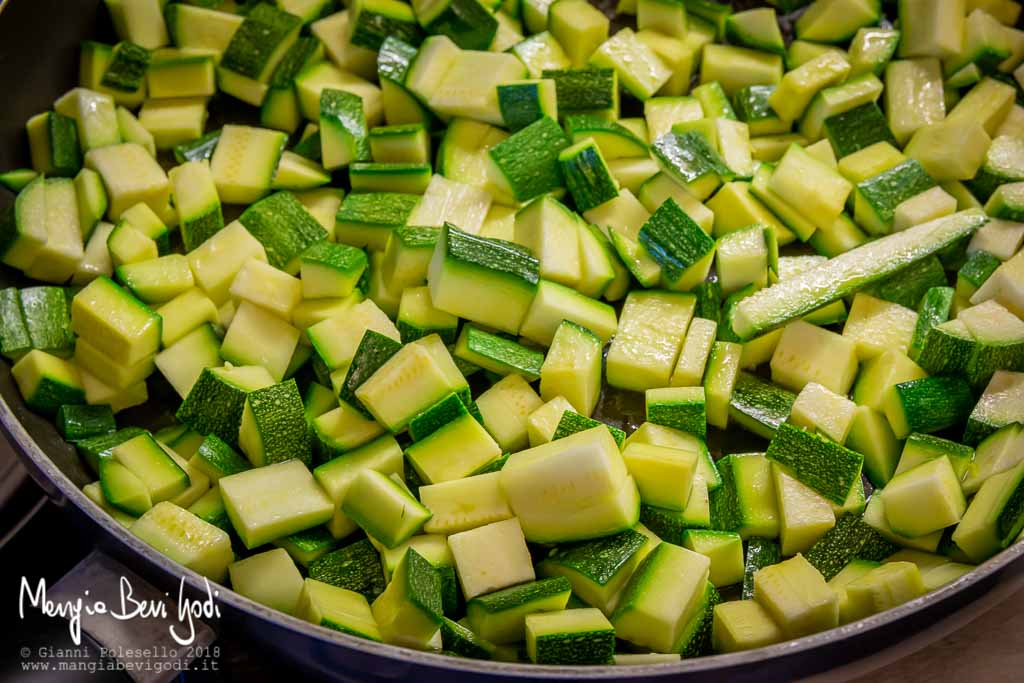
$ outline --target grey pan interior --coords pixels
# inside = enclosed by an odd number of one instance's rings
[[[1019,583],[1024,577],[1024,544],[1017,544],[961,579],[933,593],[874,617],[831,631],[747,653],[700,658],[673,664],[610,668],[541,667],[474,661],[411,651],[334,633],[267,609],[225,589],[219,601],[224,621],[249,634],[255,646],[291,660],[309,673],[337,680],[461,680],[484,681],[533,680],[628,680],[747,681],[787,680],[828,670],[882,650],[951,615],[1000,584]],[[50,107],[56,97],[76,82],[78,43],[84,38],[111,37],[101,0],[9,0],[0,4],[0,83],[6,92],[0,114],[0,168],[14,168],[28,164],[23,124],[32,115]],[[9,364],[0,361],[0,424],[32,475],[56,504],[65,510],[76,531],[95,539],[97,545],[166,590],[176,589],[183,573],[190,590],[201,591],[204,580],[133,538],[78,490],[91,478],[73,450],[62,441],[50,422],[27,411],[11,378]],[[0,286],[23,284],[9,268],[0,270]],[[0,189],[0,208],[13,198]]]

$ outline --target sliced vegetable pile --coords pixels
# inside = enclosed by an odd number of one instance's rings
[[[864,618],[947,584],[1016,541],[1024,526],[1024,232],[1024,37],[1015,0],[901,2],[888,20],[873,0],[778,0],[779,11],[795,11],[795,41],[784,43],[774,7],[738,12],[711,0],[620,0],[637,27],[611,32],[608,18],[583,0],[355,1],[343,12],[332,0],[280,0],[260,3],[106,0],[120,43],[81,45],[81,84],[27,123],[33,166],[0,175],[18,197],[0,219],[1,260],[44,285],[0,290],[0,346],[29,408],[51,417],[99,478],[83,491],[132,533],[183,565],[280,611],[362,638],[469,657],[564,665],[655,662],[763,646]],[[258,108],[259,126],[232,123],[207,131],[208,105],[233,98]],[[143,422],[139,410],[150,392],[181,397],[173,421]],[[629,395],[645,398],[646,422],[629,420]],[[725,442],[725,455],[713,459],[707,438]],[[759,453],[737,446],[760,438]]]

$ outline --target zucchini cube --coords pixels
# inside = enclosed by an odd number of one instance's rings
[[[705,407],[705,392],[703,387],[680,387],[671,388],[648,389],[645,396],[646,418],[648,422],[669,427],[694,434],[702,438],[706,437],[707,421]]]
[[[95,280],[79,292],[72,300],[71,311],[72,330],[78,335],[88,340],[108,355],[112,362],[128,366],[134,365],[159,350],[161,333],[161,317],[151,310],[108,278],[102,277]]]
[[[540,262],[539,274],[542,278],[573,287],[578,285],[582,272],[579,243],[579,228],[576,215],[554,197],[547,195],[530,202],[515,214],[514,232],[515,242],[529,249]]]
[[[654,548],[627,583],[619,603],[611,617],[617,637],[639,646],[658,652],[674,652],[691,621],[698,615],[701,604],[700,596],[705,592],[711,562],[706,556],[669,543],[662,543]]]
[[[314,443],[314,450],[321,460],[334,458],[366,444],[385,432],[383,427],[347,402],[342,402],[338,406],[313,419],[312,423]]]
[[[283,548],[276,548],[232,563],[228,568],[232,588],[242,595],[262,604],[288,614],[294,614],[304,588],[304,581],[293,560]]]
[[[490,47],[498,30],[499,23],[486,3],[475,0],[448,0],[435,4],[417,7],[416,16],[421,26],[429,33],[445,35],[461,48],[467,50],[485,50]]]
[[[844,444],[852,426],[857,406],[854,402],[811,381],[797,396],[790,413],[789,421],[795,425],[820,432],[840,444]]]
[[[349,366],[366,331],[372,329],[396,341],[400,341],[400,334],[392,322],[373,301],[362,301],[354,305],[344,307],[334,315],[311,325],[307,330],[307,335],[312,345],[329,370],[333,371]]]
[[[289,460],[222,477],[218,482],[227,512],[233,526],[247,548],[255,548],[277,538],[320,525],[328,521],[333,513],[334,504],[301,461]]]
[[[480,595],[535,579],[535,574],[519,520],[515,517],[449,536],[449,545],[454,556],[459,579],[467,601]]]
[[[745,429],[764,438],[771,439],[780,424],[789,418],[796,395],[789,391],[745,371],[738,372],[729,400],[729,419]]]
[[[970,386],[960,377],[933,376],[893,385],[884,398],[884,411],[897,438],[904,439],[912,432],[930,433],[964,423],[972,409],[974,401]]]
[[[601,359],[603,346],[600,339],[587,329],[568,320],[563,320],[554,336],[549,351],[540,368],[540,394],[543,399],[550,400],[558,396],[564,396],[580,415],[590,415],[596,406],[601,390]]]
[[[953,542],[973,561],[982,562],[1014,542],[1024,527],[1024,516],[1013,501],[1018,500],[1024,487],[1024,463],[1019,463],[1006,471],[993,475],[981,485],[953,533]]]
[[[925,434],[911,433],[905,442],[903,448],[895,474],[899,475],[936,458],[947,457],[952,465],[959,481],[963,482],[971,472],[975,453],[972,447],[964,445],[942,438]]]
[[[525,620],[527,654],[535,664],[569,664],[573,665],[606,664],[612,659],[615,647],[615,629],[600,610],[592,608],[582,608],[528,615]]]
[[[756,85],[770,85],[777,84],[782,80],[784,71],[782,57],[776,54],[730,45],[724,45],[709,43],[704,48],[701,63],[700,79],[702,83],[719,82],[728,96],[732,96],[745,87]]]
[[[88,152],[85,159],[85,166],[100,174],[109,197],[108,218],[113,221],[119,220],[123,212],[141,202],[157,213],[163,211],[169,204],[172,187],[169,179],[157,162],[142,146],[132,143],[124,143],[93,149]]]
[[[732,231],[718,238],[716,252],[716,267],[723,294],[728,295],[752,284],[755,291],[768,286],[769,275],[769,245],[765,228],[759,224]]]
[[[417,415],[439,401],[450,393],[462,391],[466,386],[465,380],[439,338],[433,335],[404,346],[388,360],[355,391],[355,395],[363,405],[381,424],[395,432],[400,431]]]
[[[620,534],[590,541],[556,547],[536,567],[543,576],[565,577],[571,585],[573,592],[589,605],[596,607],[606,614],[610,613],[622,589],[642,560],[656,543],[649,543],[648,537],[638,531],[626,530]]]
[[[263,246],[247,229],[241,222],[235,221],[213,235],[188,255],[189,260],[197,285],[216,306],[222,305],[230,299],[230,288],[237,274],[248,260],[255,258],[264,261],[268,258]]]
[[[559,164],[566,186],[573,198],[578,211],[584,211],[597,206],[616,197],[619,192],[618,183],[611,173],[594,139],[585,139],[561,151],[558,158]]]
[[[716,587],[732,585],[742,582],[744,574],[743,542],[738,533],[731,532],[701,529],[689,529],[683,533],[683,547],[708,557],[710,561],[709,575],[708,580]]]
[[[395,286],[405,288],[425,284],[431,257],[444,221],[437,226],[404,225],[396,227],[387,241],[382,264],[384,278]],[[417,222],[421,213],[422,201],[415,212]],[[446,192],[445,203],[452,198]]]
[[[518,343],[484,331],[471,325],[465,325],[455,345],[454,356],[498,375],[519,374],[530,382],[539,378],[544,360],[544,354]]]
[[[393,232],[400,227],[406,225],[420,199],[416,194],[389,193],[366,193],[352,194],[344,199],[338,212],[335,235],[338,242],[357,247],[366,247],[379,251],[384,251]]]
[[[204,295],[200,289],[193,288],[184,292],[157,309],[157,313],[162,319],[161,343],[164,348],[168,348],[205,323],[220,323],[217,308],[209,298]]]
[[[667,386],[676,362],[683,337],[693,315],[696,300],[694,295],[664,292],[644,292],[634,291],[629,294],[621,312],[618,331],[608,351],[606,369],[608,383],[612,386],[638,391]]]
[[[525,635],[525,619],[528,615],[564,610],[573,588],[566,578],[559,576],[517,585],[474,598],[468,601],[466,606],[467,620],[475,633],[489,641],[498,644],[514,643],[523,640]]]
[[[417,501],[403,484],[373,469],[366,469],[359,473],[352,481],[341,505],[341,511],[366,531],[369,536],[377,540],[388,548],[395,548],[420,530],[432,514]]]
[[[194,56],[177,55],[166,57],[158,57],[153,59],[145,73],[147,90],[150,97],[157,98],[192,97],[210,97],[216,93],[215,63],[213,57],[204,55]]]
[[[147,100],[139,111],[138,121],[152,136],[158,150],[168,150],[179,144],[193,140],[202,135],[208,115],[206,97],[183,97],[177,98]]]
[[[777,463],[772,465],[772,473],[779,514],[779,531],[781,551],[783,555],[787,556],[808,551],[836,522],[835,515],[828,501],[785,471]]]
[[[221,347],[221,355],[226,361],[239,365],[260,366],[265,368],[275,381],[281,381],[286,373],[299,340],[299,331],[279,317],[248,301],[242,301],[229,326]]]
[[[133,519],[151,509],[152,503],[146,484],[136,475],[124,465],[108,458],[98,462],[99,483],[102,499],[112,508]]]
[[[434,307],[431,300],[429,288],[424,286],[407,288],[403,290],[398,312],[397,325],[402,337],[403,342],[407,343],[437,333],[446,344],[455,343],[458,326],[458,317]]]
[[[0,292],[0,304],[3,314],[3,320],[0,324],[0,345],[4,347],[5,355],[22,355],[11,353],[17,349],[24,351],[35,349],[63,357],[71,356],[75,340],[69,313],[69,303],[65,288],[41,286],[18,289],[12,287]]]
[[[526,201],[562,187],[564,180],[559,164],[559,154],[570,145],[570,141],[554,119],[543,117],[523,128],[492,147],[488,153],[490,159],[492,178],[501,190],[520,201]]]
[[[595,533],[610,533],[634,526],[638,512],[638,496],[616,442],[607,428],[601,426],[521,452],[510,458],[502,469],[502,487],[528,538],[535,542],[555,542],[592,538]]]
[[[680,291],[688,291],[705,278],[710,270],[716,247],[715,243],[679,206],[673,199],[669,198],[656,210],[640,230],[639,241],[661,267],[662,276],[669,288]]]
[[[691,487],[697,470],[698,456],[695,452],[666,447],[637,443],[633,443],[626,447],[622,455],[627,468],[637,485],[641,499],[645,504],[672,510],[684,510],[691,495]]]
[[[996,369],[1023,369],[1024,365],[1021,360],[1024,355],[1024,323],[995,300],[989,300],[960,312],[957,319],[962,321],[973,336],[975,341],[973,354],[967,364],[965,375],[974,388],[980,388],[987,383]]]
[[[989,137],[981,123],[975,120],[963,121],[944,121],[924,126],[917,130],[907,144],[905,151],[906,155],[918,161],[929,175],[939,182],[955,180],[972,180],[986,161],[986,151],[989,146]]]
[[[818,226],[831,226],[840,216],[853,186],[833,168],[815,158],[798,145],[791,145],[783,156],[768,182],[768,187],[784,201],[798,208],[798,212]]]
[[[435,430],[425,436],[421,436],[426,429],[421,423],[426,420],[444,420],[441,416],[428,412],[417,417],[410,426],[410,431],[415,425],[418,441],[406,448],[406,457],[425,484],[433,484],[454,480],[471,475],[499,457],[502,450],[479,422],[462,407],[460,400],[461,414],[446,423],[435,425]],[[459,401],[452,393],[450,398]]]
[[[511,518],[513,514],[500,487],[500,473],[496,471],[442,483],[421,486],[419,490],[420,500],[433,514],[423,529],[429,533],[444,534],[448,535]]]
[[[326,88],[320,94],[320,130],[322,162],[324,168],[329,171],[338,169],[357,161],[371,161],[367,125],[361,96],[346,91]]]
[[[503,452],[513,452],[521,450],[530,445],[528,434],[528,417],[545,404],[531,386],[518,373],[506,377],[496,383],[476,398],[476,404],[483,418],[484,426],[499,445]]]
[[[748,599],[725,602],[715,606],[712,636],[713,648],[716,652],[727,653],[757,648],[777,643],[785,639],[785,635],[769,614],[758,602]]]
[[[809,487],[828,500],[840,506],[845,504],[852,488],[860,478],[863,461],[862,455],[842,446],[827,438],[788,423],[782,423],[766,452],[767,458],[788,468],[796,479]]]
[[[194,250],[223,228],[224,223],[221,205],[214,177],[208,162],[198,160],[189,162],[170,170],[169,178],[174,188],[175,202],[183,243],[186,251],[190,252]]]
[[[180,254],[170,254],[165,256],[135,263],[122,265],[115,270],[116,277],[138,298],[148,304],[158,304],[167,302],[194,287],[194,278],[187,258]]]
[[[459,656],[474,659],[492,659],[496,649],[494,645],[476,635],[473,631],[446,617],[441,622],[440,632],[443,648]]]
[[[82,167],[82,154],[79,144],[77,127],[74,119],[57,112],[45,112],[30,119],[26,125],[33,168],[38,174],[65,177],[74,177]]]
[[[238,431],[244,409],[245,397],[249,392],[274,384],[273,378],[263,367],[253,366],[249,367],[229,367],[204,369],[176,413],[177,419],[201,434],[214,434],[230,445],[238,443]]]
[[[355,592],[369,600],[374,600],[384,591],[387,584],[383,570],[380,555],[368,539],[363,539],[321,556],[311,562],[308,569],[309,579],[325,583]]]
[[[763,454],[734,455],[720,459],[716,464],[721,477],[722,485],[710,492],[711,517],[715,527],[737,532],[745,539],[752,537],[774,537],[778,535],[779,522],[777,506],[771,474],[771,464]]]
[[[301,591],[293,613],[309,622],[348,634],[380,642],[382,637],[369,603],[366,597],[354,591],[310,578],[306,578],[301,584]]]
[[[162,446],[149,434],[141,434],[115,446],[110,457],[125,467],[141,481],[150,500],[156,503],[173,499],[189,486],[188,476],[164,450]]]
[[[877,411],[883,411],[888,393],[893,386],[900,383],[924,378],[928,375],[922,368],[912,361],[903,353],[895,349],[890,349],[876,356],[865,363],[853,388],[852,397],[856,404],[866,406]]]
[[[227,125],[223,128],[215,150],[210,160],[211,170],[218,194],[222,202],[230,204],[251,204],[258,201],[270,190],[274,174],[287,140],[287,133],[248,126]]]
[[[214,581],[222,582],[227,575],[227,568],[234,558],[230,538],[226,532],[167,500],[155,505],[131,525],[130,530],[135,536],[173,560]]]
[[[310,452],[308,430],[301,398],[294,380],[289,380],[282,383],[258,389],[247,394],[239,428],[239,446],[255,467],[296,458],[310,466]]]
[[[937,184],[916,159],[910,159],[877,175],[857,183],[854,195],[854,220],[869,233],[875,235],[887,234],[893,231],[896,210],[897,206],[921,193],[929,190]]]
[[[548,11],[548,28],[552,36],[564,47],[573,67],[579,68],[585,66],[588,60],[603,42],[608,39],[610,22],[602,12],[588,3],[577,0],[561,0],[552,4]]]
[[[329,527],[335,537],[342,537],[356,530],[356,525],[340,509],[351,483],[363,469],[373,469],[387,475],[395,474],[404,477],[405,471],[401,449],[391,436],[383,436],[364,444],[347,450],[344,458],[334,458],[318,466],[314,471],[314,475],[318,482],[327,493],[334,503],[335,515]],[[346,533],[334,533],[342,530]]]
[[[962,518],[967,506],[958,477],[948,457],[939,457],[912,468],[893,477],[881,494],[884,499],[886,519],[892,530],[898,534],[914,538],[923,536],[958,523]]]
[[[67,404],[60,407],[56,415],[56,422],[58,430],[62,437],[69,441],[77,441],[96,436],[111,434],[117,431],[113,413],[108,406],[100,405],[92,406]]]
[[[705,136],[697,131],[678,131],[674,128],[652,140],[652,151],[662,171],[684,187],[688,192],[701,201],[710,197],[721,184],[733,178],[733,173]]]
[[[597,68],[610,68],[615,70],[623,87],[639,100],[643,101],[653,96],[670,78],[671,72],[652,50],[637,38],[635,32],[628,28],[619,30],[598,47],[589,58],[588,64]]]
[[[257,258],[251,258],[243,264],[232,283],[229,293],[235,302],[247,301],[263,308],[284,320],[290,320],[293,311],[303,298],[303,285],[301,281]]]
[[[621,448],[626,438],[625,432],[618,428],[579,414],[570,410],[566,410],[562,414],[550,441],[556,441],[576,433],[600,426],[605,426],[611,433],[616,442]]]
[[[574,114],[590,114],[610,120],[617,120],[619,112],[619,98],[618,75],[615,69],[589,67],[580,69],[569,68],[568,58],[562,53],[561,57],[565,60],[564,65],[553,68],[546,65],[541,68],[539,73],[531,73],[533,77],[541,76],[555,81],[557,102],[559,116],[564,117]],[[524,41],[522,45],[536,40],[539,36],[534,36]]]
[[[75,120],[77,124],[79,142],[83,151],[87,152],[109,146],[115,146],[122,142],[118,124],[114,100],[110,95],[82,88],[74,88],[54,103],[54,111]]]
[[[442,117],[465,117],[500,126],[502,119],[498,104],[497,89],[498,84],[527,78],[527,68],[514,54],[456,49],[446,71],[420,85],[421,74],[416,72],[421,57],[414,63],[406,82],[417,80],[416,86],[411,88],[416,93],[426,93],[424,99],[432,110]]]
[[[0,236],[3,240],[3,245],[0,249],[0,259],[7,264],[24,271],[31,267],[34,261],[48,241],[47,220],[46,185],[45,177],[40,176],[31,182],[18,194],[13,206],[0,215]]]
[[[849,62],[838,53],[829,51],[803,64],[789,72],[784,76],[776,89],[768,99],[768,103],[778,114],[781,119],[791,121],[797,120],[810,103],[815,94],[823,89],[841,82],[845,80],[850,70]]]
[[[682,346],[676,366],[671,379],[671,385],[675,387],[693,387],[701,384],[706,364],[712,349],[718,324],[711,320],[695,317],[691,322]]]
[[[795,321],[785,327],[770,361],[772,381],[790,390],[799,391],[809,382],[816,382],[842,396],[848,393],[858,370],[858,362],[855,344],[846,337],[802,321]]]
[[[515,132],[546,116],[554,120],[558,120],[557,98],[554,79],[532,79],[501,84],[497,86],[498,102],[504,124],[510,130]]]
[[[400,125],[378,126],[370,129],[368,135],[372,159],[379,163],[414,163],[421,164],[430,162],[430,140],[425,126],[421,123],[409,123]]]
[[[115,269],[127,264],[149,261],[157,258],[159,254],[158,244],[152,239],[126,221],[122,221],[108,235],[107,244],[112,264]]]
[[[211,434],[204,438],[198,449],[190,462],[200,471],[208,476],[211,481],[215,483],[222,477],[251,469],[251,465],[229,445],[215,435]]]
[[[447,224],[441,231],[432,259],[428,279],[433,304],[441,310],[513,334],[517,334],[536,291],[539,278],[539,265],[537,259],[526,249],[507,242],[472,236]],[[476,294],[471,298],[463,296],[469,286]]]
[[[1016,414],[1019,399],[1024,391],[1024,374],[1015,372],[997,370],[969,416],[964,435],[964,443],[977,444],[990,434],[1013,422],[1013,418]]]
[[[658,538],[682,546],[685,530],[693,528],[709,528],[713,522],[707,485],[701,477],[695,475],[685,510],[681,511],[641,504],[641,524],[648,526]]]
[[[290,192],[279,192],[250,206],[239,218],[239,222],[263,245],[270,265],[293,274],[299,272],[298,256],[310,246],[327,239],[327,233],[319,223]]]
[[[886,563],[869,571],[845,586],[845,592],[847,600],[847,614],[849,619],[856,620],[897,606],[922,595],[926,592],[920,571],[916,565],[910,562],[896,561]]]
[[[893,475],[899,458],[900,445],[893,432],[884,414],[867,406],[857,406],[846,443],[849,448],[864,455],[864,472],[874,486],[884,486]]]
[[[437,569],[413,549],[409,549],[397,567],[387,588],[371,605],[372,615],[378,626],[383,640],[389,643],[424,649],[437,633],[442,616],[442,589],[441,576]]]
[[[801,554],[788,560],[762,569],[754,577],[754,600],[763,606],[788,638],[799,637],[838,626],[838,596],[825,582],[820,573],[804,559]]]

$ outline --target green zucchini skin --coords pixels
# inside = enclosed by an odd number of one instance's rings
[[[781,548],[776,540],[757,537],[753,537],[748,540],[745,556],[744,577],[742,588],[742,600],[753,599],[754,588],[753,579],[755,573],[762,568],[781,561]]]
[[[926,292],[918,308],[918,319],[908,351],[908,356],[913,360],[918,361],[928,335],[935,326],[947,321],[949,318],[954,296],[954,290],[950,287],[941,286],[929,288]]]
[[[861,475],[863,456],[820,435],[783,422],[779,427],[766,452],[768,459],[788,467],[797,479],[837,505],[843,505],[856,481]]]
[[[320,581],[360,593],[371,601],[377,598],[384,590],[386,585],[382,563],[378,553],[368,539],[362,539],[340,549],[326,554],[309,564],[309,577]]]
[[[834,527],[825,533],[804,555],[808,562],[821,572],[826,581],[834,577],[852,560],[856,558],[880,561],[897,551],[899,547],[881,536],[870,526],[863,521],[862,514],[848,513],[838,518]]]

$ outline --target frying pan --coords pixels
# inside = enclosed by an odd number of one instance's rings
[[[267,608],[223,588],[219,600],[222,623],[250,639],[254,647],[290,662],[309,675],[337,681],[431,681],[455,679],[468,681],[573,680],[689,681],[696,682],[789,680],[846,666],[905,641],[939,623],[958,623],[977,611],[985,597],[1004,596],[1024,584],[1024,544],[1018,543],[953,583],[899,607],[840,628],[753,651],[693,659],[670,664],[617,667],[561,667],[485,662],[414,651],[372,642],[323,629]],[[0,169],[28,166],[28,152],[23,123],[32,115],[50,108],[57,97],[77,83],[78,44],[89,37],[114,41],[102,0],[0,0],[0,85],[5,93],[0,111]],[[205,596],[203,578],[172,561],[135,538],[83,495],[79,488],[93,478],[73,450],[57,433],[51,421],[31,413],[23,403],[6,362],[0,362],[0,425],[28,471],[54,504],[64,510],[73,529],[163,590],[176,591],[184,575],[186,591],[197,597]],[[0,268],[0,287],[27,284],[14,270]],[[0,208],[14,199],[0,188]],[[132,423],[134,416],[127,416],[122,423]]]

